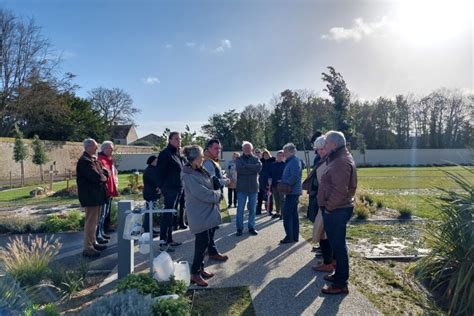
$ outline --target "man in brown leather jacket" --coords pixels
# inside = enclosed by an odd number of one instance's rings
[[[324,226],[336,260],[336,268],[335,273],[326,276],[325,280],[329,281],[333,284],[323,287],[322,292],[326,294],[348,294],[349,265],[348,252],[346,242],[346,226],[352,215],[354,204],[354,198],[357,186],[357,176],[356,167],[352,156],[346,148],[346,141],[344,136],[341,132],[331,131],[326,134],[326,140],[325,149],[329,153],[327,161],[327,170],[322,176],[319,186],[318,197],[318,203],[323,211]]]

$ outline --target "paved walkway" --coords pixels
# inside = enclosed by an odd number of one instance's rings
[[[242,237],[235,236],[235,219],[232,215],[232,223],[223,225],[216,232],[216,241],[218,249],[223,253],[229,255],[230,259],[226,263],[206,262],[207,269],[217,275],[208,282],[212,288],[240,286],[249,286],[255,310],[257,315],[374,315],[380,314],[370,302],[351,285],[350,294],[346,296],[328,296],[320,294],[320,289],[324,284],[323,273],[315,273],[310,269],[314,262],[314,255],[311,251],[311,245],[304,240],[294,244],[279,245],[279,240],[285,237],[282,222],[266,216],[257,218],[258,236],[251,236],[245,231]],[[116,236],[113,236],[109,248],[100,259],[91,262],[91,270],[114,270],[104,282],[102,290],[95,294],[100,296],[114,289],[116,281]],[[72,263],[81,258],[82,238],[82,233],[63,233],[58,235],[64,244],[58,259],[63,262]],[[185,260],[192,263],[194,248],[194,237],[188,230],[179,231],[174,234],[176,240],[184,243],[171,255],[175,261]],[[135,271],[142,271],[148,268],[148,256],[135,252]],[[0,245],[5,244],[5,237],[0,237]],[[236,211],[232,209],[231,214]]]

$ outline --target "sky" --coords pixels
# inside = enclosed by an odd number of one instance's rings
[[[85,98],[91,89],[101,86],[108,88],[120,87],[128,92],[141,112],[135,118],[139,137],[150,133],[161,134],[165,127],[182,132],[186,124],[198,132],[211,115],[233,109],[240,111],[249,104],[270,103],[271,99],[286,89],[310,89],[324,96],[321,74],[330,65],[342,74],[352,94],[359,99],[370,100],[380,96],[393,97],[397,94],[425,94],[442,87],[473,90],[473,0],[410,0],[388,1],[333,0],[317,1],[289,0],[198,1],[106,0],[0,0],[0,6],[21,17],[34,18],[57,52],[62,54],[61,71],[77,75],[75,81],[80,87],[76,94]]]

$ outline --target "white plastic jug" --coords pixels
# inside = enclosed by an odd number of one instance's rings
[[[131,213],[126,216],[123,234],[123,239],[130,240],[137,240],[140,238],[142,231],[143,218],[143,214],[137,213]]]
[[[139,242],[139,252],[142,254],[148,254],[150,251],[150,234],[148,233],[143,233],[139,239],[138,244]]]
[[[172,259],[169,254],[165,251],[163,251],[153,260],[153,264],[154,276],[157,281],[169,281],[170,277],[174,274],[174,265]]]
[[[190,270],[189,265],[187,261],[181,261],[179,262],[175,262],[174,265],[174,272],[175,278],[176,280],[180,280],[185,282],[186,286],[190,286]]]

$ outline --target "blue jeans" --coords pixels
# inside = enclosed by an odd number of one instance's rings
[[[325,210],[323,212],[323,218],[325,230],[334,254],[336,261],[336,267],[333,284],[337,287],[347,287],[349,276],[349,264],[348,251],[346,241],[346,234],[347,224],[351,217],[353,212],[353,207],[349,207],[347,208],[343,208],[335,209],[330,212]]]
[[[297,242],[299,238],[299,224],[298,207],[299,195],[290,194],[285,197],[283,213],[283,223],[286,235],[286,239],[292,240]]]
[[[112,198],[108,197],[106,201],[102,206],[101,208],[101,212],[98,225],[96,229],[96,238],[102,238],[105,233],[105,221],[111,210]]]
[[[236,226],[238,230],[243,230],[244,220],[244,209],[248,198],[248,209],[249,213],[248,222],[248,229],[255,229],[255,219],[256,211],[257,197],[258,193],[248,192],[237,192],[237,211]]]

